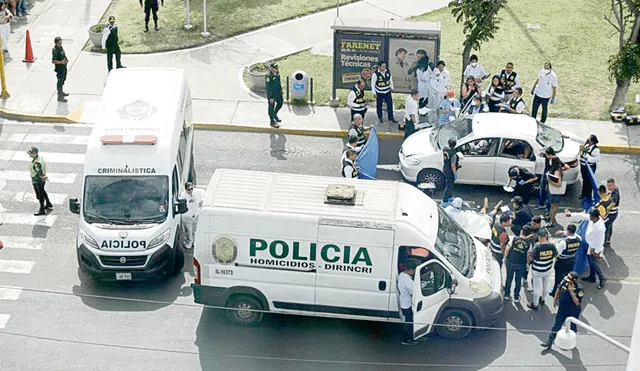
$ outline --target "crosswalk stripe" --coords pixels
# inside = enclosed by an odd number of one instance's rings
[[[0,173],[0,179],[18,181],[31,181],[31,176],[28,170],[24,171],[14,170],[2,170]],[[77,176],[77,173],[47,173],[47,177],[49,178],[49,182],[58,183],[73,184]]]
[[[35,226],[36,225],[41,226],[52,227],[57,217],[53,215],[37,216],[30,214],[1,213],[0,214],[0,223],[7,224],[14,224]]]
[[[1,314],[0,312],[0,329],[4,329],[5,328],[8,321],[10,317],[10,315],[8,314]]]
[[[0,141],[10,142],[27,143],[61,144],[82,145],[86,145],[89,139],[89,135],[76,135],[58,134],[36,133],[0,133]]]
[[[13,201],[24,202],[39,203],[36,197],[34,191],[10,191],[2,190],[0,193],[0,202]],[[62,205],[67,198],[67,194],[52,193],[48,193],[49,198],[52,204],[57,205]]]
[[[36,262],[31,261],[13,260],[6,260],[0,259],[0,273],[7,273],[26,274],[30,274],[32,269]]]
[[[85,154],[68,153],[52,152],[43,152],[42,156],[47,163],[54,163],[77,164],[84,164],[85,158]],[[0,150],[0,160],[12,161],[31,162],[32,160],[28,154],[24,151],[6,150]]]
[[[5,287],[7,288],[0,287],[0,301],[4,300],[9,301],[14,301],[18,300],[21,294],[22,290],[21,288],[11,288]]]
[[[1,238],[5,248],[21,249],[38,250],[42,249],[45,239],[41,238],[30,237],[16,236],[4,236]]]

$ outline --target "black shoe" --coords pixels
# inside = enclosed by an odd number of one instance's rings
[[[52,203],[51,205],[50,203],[46,205],[45,208],[45,209],[52,210],[53,208]]]
[[[123,65],[115,67],[118,69],[122,68],[126,68],[126,66]]]
[[[392,122],[390,123],[399,124],[397,123],[399,122],[394,119],[388,121]]]
[[[596,279],[595,278],[591,279],[587,277],[588,278],[581,278],[581,281],[593,283],[597,282],[596,281]]]
[[[69,94],[68,93],[64,93],[63,91],[62,96],[67,97],[65,96],[69,96]]]
[[[533,305],[533,303],[530,303],[526,306],[530,309],[534,311],[538,311],[539,307],[538,309],[538,306]]]
[[[379,122],[381,124],[384,122],[383,119],[379,119],[378,123]]]
[[[44,208],[41,208],[38,212],[34,213],[34,216],[38,216],[45,215],[46,213]]]
[[[579,198],[579,200],[581,200],[585,198],[585,196],[581,195],[577,198]]]
[[[276,116],[275,121],[279,123],[283,121],[279,118],[277,117]]]
[[[545,300],[542,300],[542,297],[539,301],[539,306],[544,306],[545,304]]]
[[[155,29],[155,31],[159,31],[160,30],[158,26],[156,26]]]
[[[414,340],[410,340],[412,341],[401,341],[401,344],[404,345],[413,346],[411,345],[415,345],[418,343]]]
[[[600,283],[597,288],[600,289],[606,288],[605,287],[606,279],[602,279],[600,282]]]
[[[280,126],[277,122],[272,120],[270,123],[270,127],[271,126],[275,128],[280,128]]]
[[[147,26],[145,26],[145,28],[144,32],[148,32],[149,31],[149,27]]]
[[[543,342],[545,343],[540,343],[540,346],[548,350],[551,349],[553,342],[548,340],[549,341]]]
[[[58,102],[68,102],[68,100],[63,97],[65,96],[59,96],[58,98]]]

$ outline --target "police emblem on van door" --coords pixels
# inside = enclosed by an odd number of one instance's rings
[[[126,238],[128,235],[128,233],[126,232],[121,232],[120,231],[119,236],[121,239],[126,239]]]
[[[237,256],[237,243],[231,237],[225,236],[219,236],[213,241],[212,248],[212,252],[215,259],[218,263],[223,264],[230,264],[234,262]]]

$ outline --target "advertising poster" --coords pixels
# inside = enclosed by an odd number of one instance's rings
[[[424,52],[426,52],[426,57],[429,58],[429,64],[432,69],[437,62],[437,39],[398,38],[389,37],[389,50],[388,67],[393,78],[394,88],[394,92],[401,93],[408,93],[413,89],[417,88],[416,70],[418,65],[418,61],[424,59]]]
[[[366,89],[370,89],[370,81],[372,73],[377,66],[378,61],[384,59],[385,55],[384,40],[386,39],[381,35],[363,35],[365,34],[354,35],[339,33],[334,47],[337,58],[336,72],[337,84],[337,89],[349,89],[353,87],[358,80],[362,78],[367,82]]]

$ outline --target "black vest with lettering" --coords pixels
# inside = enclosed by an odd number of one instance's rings
[[[554,260],[555,250],[555,246],[549,242],[544,244],[537,244],[534,248],[534,259],[532,263],[532,269],[537,272],[542,273],[547,273],[552,269]]]
[[[520,264],[525,265],[527,261],[527,255],[528,251],[531,246],[531,242],[527,238],[515,237],[511,245],[508,256],[508,261],[514,264]]]
[[[492,229],[491,242],[490,240],[491,249],[493,253],[500,254],[502,253],[502,249],[500,243],[500,235],[505,232],[505,228],[500,225],[496,223],[496,224],[493,225]]]
[[[352,124],[351,129],[353,129],[356,131],[358,140],[357,142],[357,146],[361,146],[365,144],[367,140],[367,138],[365,132],[363,128]]]
[[[376,76],[377,78],[375,83],[376,89],[377,92],[382,94],[389,93],[391,90],[390,82],[391,78],[391,74],[387,68],[384,73],[380,71],[376,71]]]
[[[513,93],[516,82],[517,73],[516,72],[512,72],[509,76],[507,76],[507,72],[504,68],[500,74],[500,81],[501,83],[504,87],[505,94],[511,94]]]
[[[355,86],[350,89],[355,93],[356,97],[354,101],[357,105],[363,105],[365,102],[364,95],[364,91],[362,91]],[[367,108],[365,107],[351,107],[352,110],[357,112],[361,112],[365,110]]]
[[[577,235],[569,236],[564,239],[566,246],[563,252],[559,255],[558,259],[567,261],[575,259],[575,255],[581,244],[581,237]]]
[[[342,163],[342,176],[346,178],[346,172],[345,172],[347,167],[352,167],[351,177],[353,178],[357,178],[359,173],[354,163],[353,163],[348,159],[344,159]]]
[[[522,98],[521,97],[517,98],[513,97],[515,98],[511,98],[509,102],[509,107],[513,110],[515,111],[519,103],[522,102]]]
[[[620,202],[620,195],[619,190],[617,187],[611,192],[610,193],[610,199],[611,201],[614,205],[609,212],[608,215],[612,217],[616,217],[618,213],[618,209]]]

